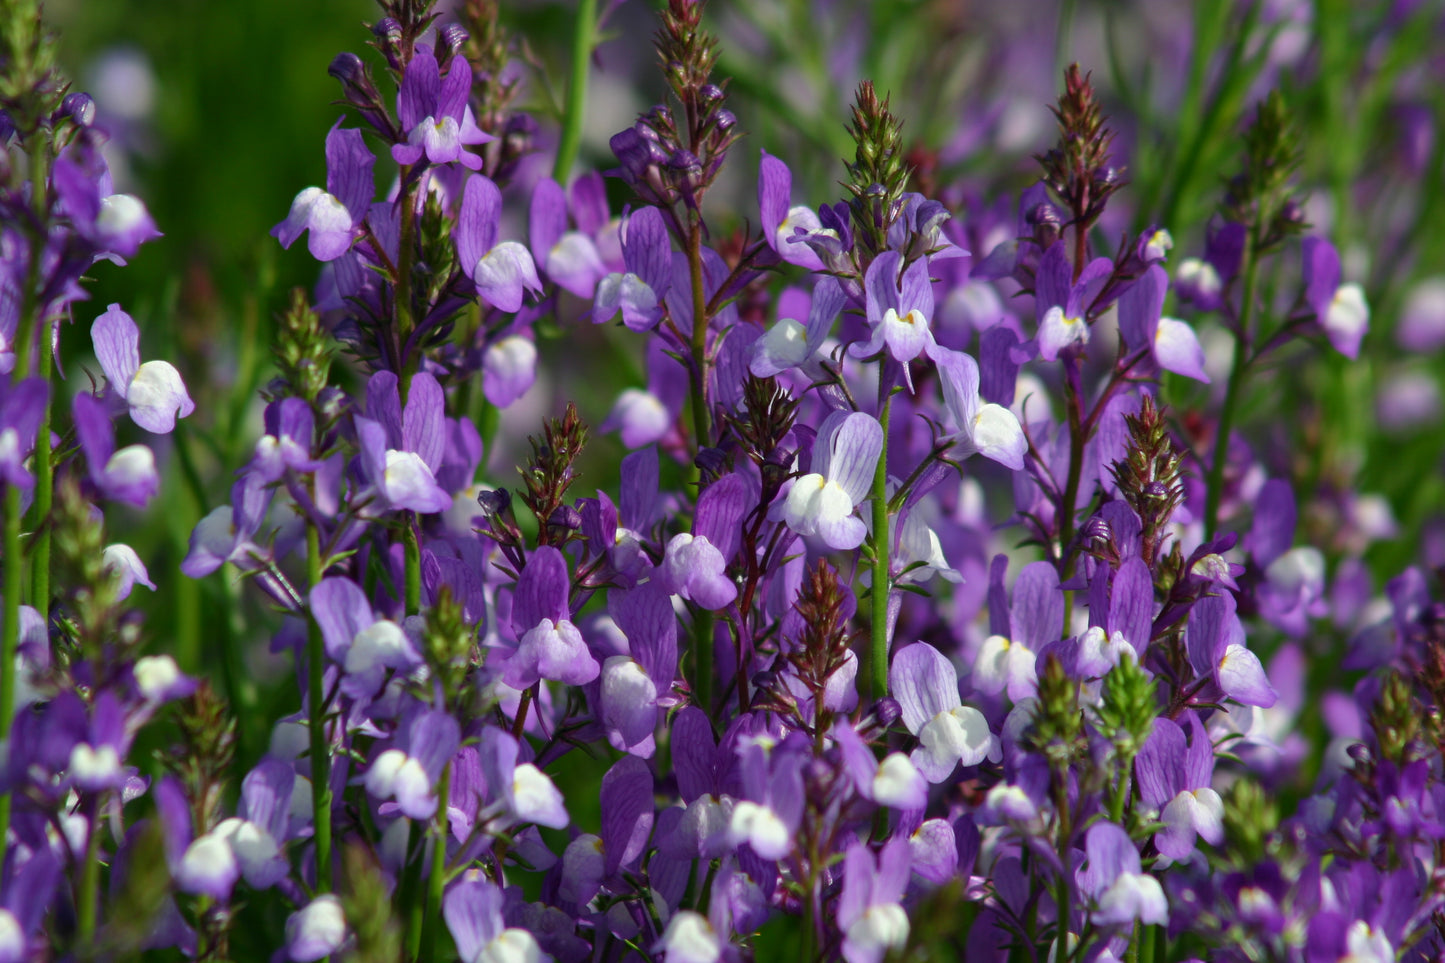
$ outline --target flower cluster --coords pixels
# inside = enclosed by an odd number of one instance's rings
[[[745,151],[700,3],[669,0],[655,42],[669,97],[610,140],[625,205],[560,146],[546,176],[547,136],[519,110],[496,8],[473,0],[452,23],[423,0],[383,0],[371,40],[388,83],[351,53],[332,61],[347,112],[325,136],[326,185],[304,188],[271,234],[321,263],[315,295],[298,290],[279,321],[261,435],[223,502],[194,526],[182,573],[246,578],[279,613],[271,645],[296,678],[264,749],[238,746],[231,706],[166,655],[141,655],[142,625],[122,602],[148,575],[135,552],[100,533],[107,503],[145,507],[161,486],[152,449],[116,443],[118,415],[161,435],[194,409],[174,367],[140,358],[138,326],[115,304],[93,323],[97,387],[75,394],[69,423],[51,416],[56,326],[84,295],[80,274],[98,258],[129,258],[156,230],[135,198],[112,194],[84,95],[62,95],[32,41],[30,90],[7,107],[0,349],[0,473],[6,497],[0,961],[174,948],[189,959],[225,959],[247,938],[237,920],[273,915],[277,959],[660,960],[676,963],[772,958],[785,929],[804,959],[979,958],[1433,959],[1444,951],[1445,610],[1411,567],[1372,605],[1364,533],[1330,556],[1308,542],[1299,481],[1235,430],[1241,383],[1277,352],[1360,354],[1370,310],[1331,242],[1305,225],[1290,116],[1278,94],[1258,104],[1201,254],[1175,263],[1167,224],[1100,241],[1130,190],[1090,76],[1069,67],[1037,182],[1003,205],[970,204],[965,183],[927,190],[889,100],[865,82],[855,90],[843,192],[817,209],[796,203],[790,165],[762,149],[749,226],[725,234],[711,202]],[[645,385],[623,388],[607,413],[568,407],[533,433],[514,478],[498,477],[499,422],[538,382],[539,340],[564,325],[579,339],[617,336],[642,360]],[[1330,689],[1324,706],[1338,749],[1293,813],[1270,793],[1309,774],[1295,729],[1314,632],[1349,637],[1354,690]],[[580,485],[600,431],[627,449],[612,491]],[[170,703],[164,764],[143,769],[128,759],[142,729]],[[1223,378],[1196,329],[1227,335],[1233,357]],[[1178,416],[1176,400],[1217,379],[1226,393]]]

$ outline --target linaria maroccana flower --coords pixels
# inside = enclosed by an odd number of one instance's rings
[[[424,44],[418,46],[406,69],[397,95],[398,118],[407,140],[392,146],[392,158],[400,165],[414,165],[424,157],[431,165],[458,162],[474,172],[482,167],[482,158],[464,148],[490,142],[494,138],[477,127],[468,103],[473,81],[472,69],[464,57],[457,55],[451,57],[446,78],[441,77],[439,63],[431,49]]]
[[[896,653],[889,671],[890,688],[902,709],[902,719],[909,732],[918,737],[920,744],[909,757],[921,774],[933,784],[947,780],[959,765],[972,766],[999,755],[999,743],[979,709],[963,706],[959,696],[957,674],[953,666],[937,649],[923,641],[905,647]]]
[[[803,536],[816,535],[832,549],[851,550],[861,544],[867,530],[864,522],[853,514],[856,506],[867,497],[883,442],[883,431],[877,420],[862,412],[838,413],[829,416],[820,430],[813,451],[812,471],[795,480],[784,501],[773,508],[774,519],[780,518],[794,531]]]
[[[143,428],[159,435],[173,431],[177,417],[188,417],[195,409],[179,373],[170,363],[162,361],[139,362],[139,330],[134,321],[116,304],[111,304],[106,312],[93,323],[91,333],[97,358],[111,387],[125,402],[133,420]]]
[[[455,236],[459,264],[463,271],[475,284],[482,299],[502,312],[513,313],[521,308],[526,292],[540,293],[542,289],[531,254],[524,245],[515,241],[499,241],[502,199],[500,190],[492,180],[481,174],[473,174],[466,180]]]
[[[368,214],[375,190],[373,178],[374,158],[359,129],[342,128],[339,119],[326,138],[327,188],[307,187],[297,194],[285,219],[273,227],[270,233],[287,249],[304,233],[308,231],[308,251],[320,262],[334,262],[349,250]]]

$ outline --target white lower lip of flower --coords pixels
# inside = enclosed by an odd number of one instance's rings
[[[13,428],[6,428],[0,431],[0,462],[18,462],[20,458],[20,449],[18,432]]]
[[[848,942],[860,948],[873,949],[901,948],[906,942],[910,931],[910,924],[902,907],[895,903],[886,904],[869,906],[860,917],[848,927],[846,938]]]
[[[765,859],[780,859],[792,850],[792,839],[788,828],[771,809],[751,801],[743,800],[735,805],[730,822],[729,837],[734,844],[748,842],[759,856]]]
[[[368,793],[379,798],[388,798],[394,793],[397,776],[401,769],[408,761],[406,754],[398,749],[388,749],[379,755],[372,763],[365,778],[365,786]]]
[[[228,878],[234,880],[236,873],[236,859],[228,840],[215,831],[201,836],[191,843],[182,858],[180,869],[177,876],[184,890],[193,891],[209,883]]]
[[[261,827],[252,822],[235,818],[224,820],[218,827],[216,832],[227,837],[238,861],[243,868],[256,869],[264,866],[276,858],[280,851],[276,840]]]
[[[352,674],[364,672],[375,667],[395,665],[399,657],[406,653],[407,643],[402,629],[390,620],[379,620],[357,634],[345,657],[345,671]]]
[[[916,801],[923,780],[918,771],[907,757],[901,753],[895,752],[885,758],[874,776],[871,788],[874,800],[879,804],[896,808]]]
[[[992,740],[986,721],[978,711],[972,708],[959,706],[949,711],[936,714],[919,732],[920,743],[935,759],[944,764],[959,762],[966,766],[979,764],[987,756]]]
[[[340,900],[334,895],[327,894],[318,897],[305,907],[289,917],[286,924],[287,943],[292,947],[290,960],[309,961],[323,958],[340,947],[345,937],[346,923]]]
[[[475,963],[540,963],[542,956],[540,948],[535,939],[529,932],[516,928],[507,928],[481,949]]]
[[[694,911],[682,910],[675,914],[669,922],[658,945],[664,952],[667,963],[713,963],[721,957],[721,942],[707,919]]]
[[[96,226],[103,234],[114,234],[131,230],[143,222],[146,216],[146,208],[138,198],[129,194],[113,194],[102,199],[96,219]]]
[[[0,907],[0,958],[18,960],[23,958],[26,942],[24,933],[17,919],[12,912]]]
[[[809,353],[806,341],[806,329],[803,324],[793,319],[782,319],[765,333],[762,349],[778,365],[797,366],[807,359]]]
[[[111,480],[122,483],[142,480],[156,475],[156,466],[152,450],[146,445],[130,445],[122,448],[113,453],[106,463],[104,473]]]
[[[550,779],[530,762],[516,766],[513,777],[513,798],[516,817],[555,829],[565,828],[568,822],[563,805],[562,796]]]
[[[73,747],[70,757],[68,769],[77,782],[87,786],[95,786],[113,781],[121,773],[121,763],[116,749],[109,745],[102,745],[97,749],[85,743],[79,743]]]

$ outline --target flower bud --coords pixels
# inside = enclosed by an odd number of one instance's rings
[[[77,92],[66,95],[61,108],[61,114],[68,117],[79,127],[87,128],[92,125],[95,115],[95,104],[90,95],[82,92]]]
[[[483,513],[489,517],[501,514],[509,510],[512,498],[510,491],[504,487],[481,491],[476,497]]]
[[[459,23],[454,22],[442,27],[438,32],[438,43],[453,54],[460,52],[470,38],[469,32]]]

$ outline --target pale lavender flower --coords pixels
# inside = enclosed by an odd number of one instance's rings
[[[880,849],[876,860],[865,843],[856,841],[850,846],[844,859],[842,892],[837,907],[837,926],[844,935],[842,954],[849,963],[879,963],[889,951],[900,949],[906,944],[910,930],[908,917],[900,903],[910,878],[911,856],[908,842],[894,837]]]
[[[499,241],[502,198],[498,186],[484,175],[476,174],[469,177],[464,188],[455,237],[460,268],[475,284],[482,299],[502,312],[512,313],[521,309],[526,291],[540,293],[542,288],[531,253],[517,241]]]
[[[158,435],[173,431],[177,417],[187,417],[196,409],[176,369],[166,361],[139,362],[139,330],[134,321],[116,304],[111,304],[106,313],[98,317],[92,327],[91,333],[97,358],[111,387],[125,402],[134,421],[143,428]]]
[[[948,779],[959,765],[971,766],[999,756],[999,743],[981,712],[975,708],[963,706],[959,696],[957,674],[952,664],[934,646],[921,642],[907,646],[895,653],[889,672],[890,689],[900,704],[904,725],[920,740],[910,757],[917,770],[931,783],[941,783]]]
[[[360,235],[375,192],[373,176],[374,158],[359,129],[343,129],[339,119],[328,133],[325,149],[327,161],[327,188],[309,187],[296,194],[286,219],[274,226],[270,233],[287,249],[305,232],[309,231],[308,250],[320,262],[334,262],[349,250],[354,240]]]
[[[482,168],[482,158],[464,148],[486,143],[495,139],[476,126],[468,101],[473,81],[472,70],[465,58],[455,54],[450,60],[446,78],[441,77],[439,61],[428,46],[419,44],[406,69],[398,93],[397,108],[398,120],[408,140],[392,146],[392,158],[400,165],[414,165],[424,157],[432,164],[458,162],[472,171]]]
[[[784,501],[773,506],[772,516],[785,522],[793,531],[805,536],[816,535],[832,549],[851,550],[861,544],[867,530],[863,522],[854,515],[855,507],[868,496],[877,462],[882,450],[883,431],[877,420],[863,412],[837,413],[829,416],[820,429],[814,448],[810,473],[795,480]]]

